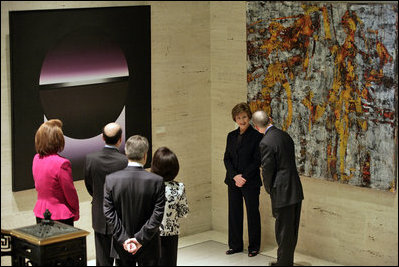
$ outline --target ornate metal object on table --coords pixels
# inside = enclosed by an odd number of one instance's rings
[[[44,219],[38,224],[11,230],[12,242],[12,266],[25,266],[29,264],[34,265],[45,265],[66,266],[72,265],[83,266],[87,265],[86,238],[89,232],[56,221],[52,221],[50,212],[47,209],[44,215]]]

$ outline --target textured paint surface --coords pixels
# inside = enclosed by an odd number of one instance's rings
[[[397,70],[397,27],[398,23],[397,4],[371,4],[280,2],[266,2],[254,1],[247,3],[247,68],[248,98],[252,111],[263,109],[272,117],[275,125],[290,133],[295,142],[298,169],[301,175],[337,181],[354,185],[392,191],[396,191],[397,155],[397,113],[398,93]]]

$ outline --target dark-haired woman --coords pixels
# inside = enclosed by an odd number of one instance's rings
[[[163,177],[165,184],[165,196],[166,200],[163,220],[160,228],[161,244],[161,253],[160,266],[176,266],[177,264],[178,236],[180,232],[179,218],[186,216],[189,211],[185,190],[184,184],[180,182],[174,181],[174,179],[177,175],[179,170],[179,163],[176,155],[171,150],[166,147],[160,147],[154,154],[153,159],[152,157],[151,171]]]
[[[224,182],[228,185],[228,241],[229,249],[225,252],[228,255],[243,251],[243,198],[245,202],[247,213],[249,243],[248,246],[248,256],[251,257],[255,256],[259,253],[261,237],[261,230],[259,206],[259,200],[260,188],[262,184],[260,176],[260,166],[261,162],[260,155],[259,144],[262,139],[263,135],[253,128],[250,124],[252,113],[247,103],[238,103],[232,110],[232,119],[238,124],[238,128],[230,132],[227,137],[226,148],[224,155],[224,162],[226,170],[226,174]]]

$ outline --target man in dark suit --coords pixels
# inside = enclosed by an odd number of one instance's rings
[[[122,142],[122,130],[119,124],[115,123],[108,123],[103,129],[103,139],[105,143],[105,147],[101,150],[87,155],[85,165],[85,184],[89,193],[92,197],[92,224],[95,234],[96,264],[98,266],[112,266],[114,261],[110,254],[112,235],[111,229],[107,226],[103,210],[104,188],[105,176],[110,173],[126,168],[128,162],[127,157],[118,150]]]
[[[104,188],[104,212],[107,222],[112,228],[113,236],[113,240],[111,248],[111,256],[116,257],[116,266],[135,266],[137,262],[139,266],[157,266],[160,256],[160,243],[159,228],[162,222],[164,212],[165,200],[165,188],[162,176],[143,170],[143,166],[146,162],[149,145],[147,138],[137,135],[129,138],[125,145],[125,151],[129,162],[127,168],[113,173],[106,176]]]
[[[273,215],[276,219],[275,226],[275,233],[278,246],[277,257],[277,262],[270,264],[281,266],[292,266],[294,262],[294,253],[297,242],[302,200],[304,199],[301,181],[297,171],[295,160],[295,147],[292,139],[289,134],[273,126],[269,117],[264,111],[256,111],[253,115],[252,119],[256,129],[261,133],[265,134],[260,144],[262,175],[265,189],[271,198],[272,209]]]

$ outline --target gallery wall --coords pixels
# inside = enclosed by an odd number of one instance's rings
[[[152,131],[153,151],[162,146],[167,146],[177,154],[181,168],[176,180],[185,182],[190,210],[188,217],[182,220],[181,234],[186,235],[211,230],[211,167],[210,149],[211,145],[210,110],[210,69],[209,2],[183,2],[103,1],[79,2],[68,1],[46,2],[7,2],[1,1],[2,16],[1,35],[2,56],[1,61],[1,129],[1,224],[3,229],[10,229],[35,224],[33,209],[37,197],[34,189],[17,192],[12,192],[11,167],[11,115],[10,82],[10,59],[8,10],[29,10],[118,6],[151,5],[151,59],[152,71],[151,75],[152,99]],[[88,259],[94,259],[94,237],[91,225],[91,198],[86,189],[83,181],[75,181],[80,203],[80,218],[74,226],[91,232],[87,239]]]
[[[227,133],[237,127],[231,118],[231,109],[236,103],[247,101],[246,20],[246,3],[242,1],[226,2],[206,2],[120,1],[76,2],[68,1],[46,2],[2,2],[1,51],[1,203],[1,228],[9,229],[34,224],[33,206],[36,200],[35,189],[12,193],[11,187],[11,111],[10,103],[8,10],[22,10],[140,5],[151,5],[152,87],[152,123],[153,149],[165,145],[170,147],[179,157],[181,169],[177,179],[185,183],[191,212],[187,218],[182,220],[182,236],[212,230],[220,231],[227,236],[227,188],[223,182],[225,174],[223,158]],[[398,200],[397,193],[366,189],[302,176],[305,199],[303,203],[297,252],[345,265],[398,265]],[[92,232],[87,239],[88,259],[94,259],[94,240],[91,225],[90,203],[91,199],[81,180],[74,183],[79,195],[81,215],[76,227]],[[275,247],[274,220],[271,215],[269,198],[262,187],[261,193],[262,249],[266,250]],[[245,241],[247,244],[247,235],[245,230]]]
[[[398,265],[398,197],[396,193],[331,182],[316,178],[304,177],[301,177],[304,192],[297,252],[345,265]],[[232,107],[237,103],[247,99],[246,19],[246,2],[241,2],[211,2],[211,91],[212,125],[212,229],[227,233],[227,189],[223,182],[225,174],[223,159],[227,133],[234,128],[230,113]],[[276,246],[274,232],[274,219],[271,214],[271,206],[269,197],[262,187],[260,203],[262,226],[262,249],[271,251]],[[247,247],[247,229],[244,233]],[[296,143],[296,149],[301,148]],[[228,9],[229,16],[225,16]]]

